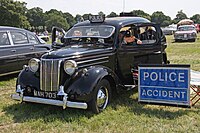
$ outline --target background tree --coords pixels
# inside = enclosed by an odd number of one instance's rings
[[[75,18],[69,13],[67,12],[63,14],[63,15],[70,27],[72,27],[76,22]]]
[[[55,26],[62,28],[66,30],[69,29],[70,26],[69,25],[67,22],[67,20],[62,16],[57,14],[51,13],[50,12],[47,16],[47,21],[46,19],[45,25],[47,26],[47,30],[50,31],[51,31],[52,27]]]
[[[200,14],[196,14],[194,15],[190,18],[190,19],[194,21],[194,23],[200,23]]]
[[[151,16],[147,13],[143,12],[145,11],[139,10],[134,10],[132,11],[133,15],[133,16],[142,17],[147,18],[145,19],[151,20]]]
[[[48,31],[51,31],[51,29],[53,26],[57,26],[66,30],[69,29],[70,25],[71,24],[75,22],[73,20],[71,23],[71,17],[73,16],[69,16],[72,14],[66,13],[61,12],[63,11],[59,11],[55,9],[51,9],[50,11],[46,11],[45,13],[46,15],[45,20],[45,24],[47,28]],[[70,24],[68,22],[69,20]]]
[[[75,20],[77,23],[83,21],[83,17],[81,15],[77,14],[75,17]]]
[[[169,26],[167,25],[171,24],[171,18],[168,16],[164,15],[164,13],[160,11],[156,11],[158,12],[154,12],[151,17],[151,21],[156,23],[159,24],[161,25],[159,26]]]
[[[105,15],[101,10],[99,13],[98,11],[98,15]]]
[[[179,10],[176,16],[176,18],[174,18],[173,23],[177,23],[181,20],[189,18],[187,16],[183,11],[184,10],[180,10],[180,12]]]
[[[88,20],[89,16],[90,15],[92,14],[85,14],[81,17],[85,20]]]
[[[39,8],[40,7],[35,7],[33,8],[28,10],[26,14],[27,17],[29,22],[30,22],[31,26],[36,27],[42,26],[44,30],[45,24],[45,14],[43,13],[43,9]]]
[[[45,12],[45,14],[48,14],[46,15],[51,14],[62,16],[63,16],[63,12],[61,11],[59,11],[55,9],[51,9],[51,10]]]
[[[119,16],[114,12],[112,12],[108,15],[107,16],[108,18],[115,17]]]
[[[27,12],[26,3],[24,2],[22,2],[10,0],[1,0],[0,3],[1,6],[0,11],[1,16],[0,19],[0,25],[12,26],[26,28],[30,27],[30,23],[28,21],[26,15],[25,17],[26,10]]]

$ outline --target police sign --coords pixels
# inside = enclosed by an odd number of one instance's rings
[[[141,65],[139,67],[138,89],[139,95],[139,101],[142,102],[163,103],[179,105],[185,105],[190,106],[190,66],[188,65],[153,65],[149,66]]]

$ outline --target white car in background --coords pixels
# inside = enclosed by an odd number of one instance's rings
[[[181,25],[181,27],[180,25],[174,35],[175,42],[182,41],[190,41],[195,42],[195,41],[197,37],[197,32],[194,25]]]
[[[162,28],[163,33],[166,35],[173,35],[177,29],[177,25],[173,24],[171,25],[170,25],[166,27]]]

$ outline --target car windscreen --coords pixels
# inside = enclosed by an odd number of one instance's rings
[[[79,26],[71,28],[65,35],[65,38],[77,38],[86,37],[84,38],[88,37],[92,37],[95,38],[93,37],[100,38],[107,38],[113,35],[114,31],[115,31],[115,27],[111,26],[103,25],[97,25],[93,26]]]
[[[178,31],[188,31],[195,30],[195,27],[191,26],[187,26],[185,27],[178,27]]]

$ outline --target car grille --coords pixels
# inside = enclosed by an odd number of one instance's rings
[[[196,37],[194,35],[188,34],[180,34],[176,35],[176,38],[183,38],[181,39],[186,38]]]
[[[46,59],[42,59],[41,61],[40,74],[40,86],[41,90],[46,91],[58,91],[59,87],[60,73],[60,68],[61,60]]]

